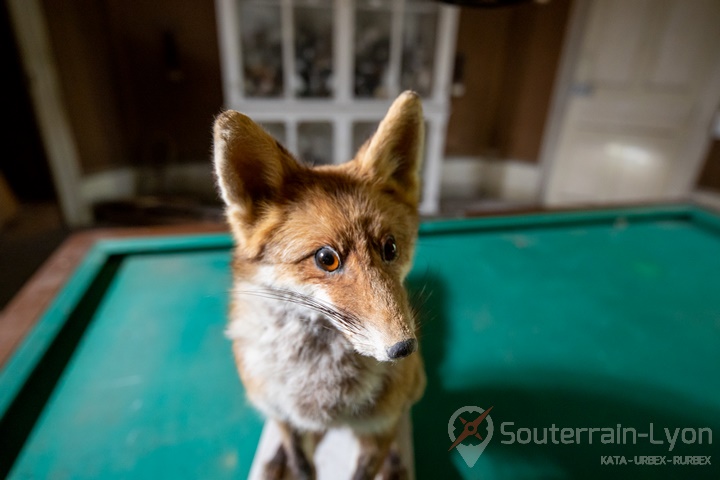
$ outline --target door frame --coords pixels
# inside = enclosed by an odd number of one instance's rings
[[[555,156],[562,132],[562,127],[572,94],[574,72],[580,58],[582,47],[582,43],[592,4],[592,0],[573,0],[567,26],[567,32],[564,39],[560,60],[558,64],[555,83],[548,112],[538,160],[540,171],[540,181],[537,202],[542,205],[546,204],[551,173],[555,163]]]

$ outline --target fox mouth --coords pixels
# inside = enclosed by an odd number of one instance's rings
[[[251,295],[262,298],[284,302],[306,308],[325,317],[333,328],[341,333],[359,354],[372,357],[381,362],[396,361],[408,356],[417,350],[417,340],[413,337],[398,342],[388,347],[381,341],[374,337],[380,336],[364,327],[362,319],[355,314],[314,296],[283,288],[265,286],[250,290],[235,291],[240,294]]]

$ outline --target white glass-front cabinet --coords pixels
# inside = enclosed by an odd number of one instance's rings
[[[216,0],[225,102],[227,107],[239,110],[256,120],[304,161],[316,164],[343,162],[352,158],[357,148],[371,135],[392,101],[402,90],[411,89],[422,95],[426,121],[426,145],[421,212],[432,215],[438,211],[440,174],[449,104],[449,92],[454,56],[458,9],[428,0]]]

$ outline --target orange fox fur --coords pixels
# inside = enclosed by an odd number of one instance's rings
[[[373,478],[384,464],[384,473],[403,474],[396,461],[387,461],[401,416],[421,397],[426,383],[421,357],[416,352],[416,324],[403,284],[411,265],[418,224],[419,178],[424,131],[421,102],[415,93],[405,92],[394,102],[375,134],[362,146],[353,160],[339,165],[311,167],[298,163],[287,150],[245,115],[229,110],[218,116],[214,128],[214,163],[221,194],[227,206],[226,215],[236,243],[233,265],[234,280],[228,329],[238,370],[250,401],[266,416],[278,422],[283,433],[283,445],[264,471],[268,478],[281,478],[286,468],[297,478],[313,478],[312,449],[329,427],[350,426],[362,446],[353,478]],[[328,262],[339,261],[331,272],[318,258],[323,248]]]

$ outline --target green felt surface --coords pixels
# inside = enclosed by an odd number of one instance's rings
[[[720,465],[717,445],[677,443],[673,451],[640,438],[636,444],[605,445],[600,442],[562,445],[502,444],[501,423],[514,421],[514,427],[633,427],[640,433],[655,429],[655,440],[664,439],[664,429],[709,427],[720,433],[720,233],[717,218],[705,213],[690,215],[672,209],[638,214],[561,214],[509,219],[494,219],[424,225],[409,286],[423,321],[422,347],[429,378],[427,394],[413,412],[417,478],[720,478],[718,466],[601,466],[600,455],[714,455],[713,463]],[[230,280],[228,251],[218,239],[193,250],[193,241],[174,242],[174,250],[164,251],[160,240],[150,249],[135,244],[121,257],[91,315],[89,324],[11,471],[10,478],[245,478],[263,425],[258,415],[246,404],[223,331]],[[448,418],[462,406],[493,407],[494,436],[473,469],[466,466],[457,451],[449,451]],[[124,251],[120,241],[113,251]]]
[[[415,291],[425,283],[433,294],[425,304],[424,347],[430,387],[414,414],[418,478],[671,478],[720,478],[718,466],[600,466],[600,455],[665,455],[716,455],[715,464],[720,463],[717,445],[681,445],[679,440],[671,453],[666,445],[652,445],[647,438],[638,438],[637,444],[603,445],[597,433],[591,446],[582,434],[578,445],[501,444],[500,422],[514,422],[508,431],[537,428],[542,442],[542,428],[615,428],[618,424],[648,434],[652,422],[655,441],[666,439],[663,429],[708,427],[720,434],[720,237],[716,231],[679,219],[642,219],[490,231],[424,238],[418,250],[418,260],[409,282]],[[468,469],[457,452],[448,455],[447,421],[456,409],[468,405],[493,408],[494,434],[475,467]]]
[[[129,256],[123,261],[96,314],[11,475],[16,478],[238,478],[247,474],[262,423],[259,417],[247,407],[236,373],[228,341],[223,336],[229,283],[228,252],[222,250]]]

